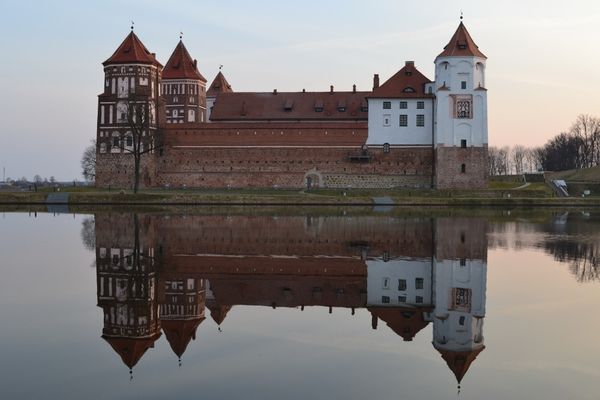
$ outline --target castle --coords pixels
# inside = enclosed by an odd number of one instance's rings
[[[207,90],[207,82],[181,40],[164,67],[132,31],[104,64],[104,92],[99,95],[98,110],[96,186],[101,187],[132,187],[134,173],[131,102],[145,103],[148,111],[139,140],[142,148],[150,151],[141,158],[141,187],[174,187],[389,188],[398,187],[431,188],[484,188],[487,184],[487,91],[485,87],[486,56],[480,51],[462,22],[435,61],[435,78],[432,82],[409,61],[395,74],[381,85],[375,73],[372,91],[340,91],[331,86],[329,91],[319,92],[235,92],[220,70]]]

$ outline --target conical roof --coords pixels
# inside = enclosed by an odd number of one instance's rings
[[[233,92],[231,86],[227,81],[221,71],[219,71],[210,86],[207,92],[207,96],[215,96],[219,93],[228,93]]]
[[[454,374],[459,384],[466,374],[471,364],[476,358],[485,348],[485,346],[481,346],[480,348],[468,351],[453,351],[435,347],[440,353],[442,357],[446,362],[448,366]]]
[[[161,326],[168,342],[173,351],[178,357],[182,356],[191,340],[195,338],[197,329],[201,322],[206,318],[201,317],[200,318],[190,319],[166,320],[161,320]]]
[[[487,57],[480,51],[470,35],[462,21],[448,44],[444,47],[444,51],[437,56],[440,57],[458,57],[471,56],[480,57],[486,59]]]
[[[104,65],[130,63],[151,64],[159,66],[162,66],[156,59],[155,55],[148,50],[134,32],[131,31],[110,58],[103,62]]]
[[[232,306],[216,305],[208,305],[207,303],[207,308],[209,308],[211,317],[217,324],[217,325],[221,325],[225,318],[228,312],[231,310]]]
[[[139,361],[148,349],[154,347],[154,342],[161,336],[160,331],[151,337],[138,338],[124,337],[115,337],[103,335],[102,338],[108,342],[121,358],[123,362],[128,368],[132,369]]]
[[[195,60],[193,60],[182,41],[180,40],[178,44],[174,50],[162,72],[162,79],[189,79],[200,80],[206,83],[206,80],[198,70]]]

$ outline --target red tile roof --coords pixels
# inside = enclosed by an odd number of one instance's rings
[[[128,35],[110,58],[103,62],[104,66],[112,64],[132,63],[149,64],[156,65],[162,68],[162,66],[156,59],[155,55],[148,50],[133,31]]]
[[[365,99],[370,92],[240,92],[236,93],[220,93],[209,118],[213,121],[308,121],[352,121],[367,120],[367,112]]]
[[[432,82],[426,77],[415,67],[413,62],[406,62],[405,66],[380,86],[374,89],[371,95],[367,97],[374,98],[430,98],[434,95],[426,93],[425,89],[425,85]]]
[[[215,96],[220,93],[228,93],[233,92],[231,85],[227,81],[221,71],[219,71],[210,86],[207,92],[207,96]]]
[[[182,356],[191,340],[195,340],[197,328],[204,319],[204,317],[199,317],[201,318],[174,320],[161,320],[161,326],[168,342],[173,351],[178,357]]]
[[[216,325],[221,325],[223,322],[227,314],[231,309],[232,307],[231,305],[225,306],[226,305],[210,304],[212,305],[207,304],[207,308],[209,308],[211,318],[218,324]]]
[[[431,311],[431,308],[422,308],[418,309],[398,307],[369,307],[368,309],[374,317],[376,317],[386,322],[387,326],[404,339],[404,341],[412,341],[418,332],[428,325],[428,322],[424,320],[423,315],[424,312]]]
[[[480,57],[486,59],[487,57],[480,51],[462,22],[461,22],[455,33],[448,44],[444,47],[444,51],[437,56],[440,57],[456,57],[471,56]]]
[[[158,333],[150,337],[139,338],[125,337],[102,336],[120,356],[125,365],[131,369],[136,365],[148,349],[154,347],[154,343],[161,335],[159,331]]]
[[[437,348],[443,358],[456,377],[459,384],[467,372],[471,364],[476,358],[485,348],[485,345],[477,349],[469,351],[453,351],[442,349]]]
[[[200,80],[206,83],[206,80],[197,69],[197,63],[192,58],[181,40],[180,40],[169,59],[162,72],[162,79],[187,79]]]

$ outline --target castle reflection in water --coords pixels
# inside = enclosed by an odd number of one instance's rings
[[[365,308],[371,313],[373,330],[382,322],[406,341],[411,341],[428,323],[433,325],[433,345],[460,382],[479,353],[484,350],[483,321],[485,314],[487,259],[487,220],[476,218],[401,218],[389,216],[360,217],[262,216],[197,216],[112,213],[95,215],[98,306],[102,308],[104,316],[103,337],[131,370],[163,333],[177,357],[183,355],[207,314],[219,325],[223,324],[229,310],[237,305],[274,307],[318,307],[358,309]]]

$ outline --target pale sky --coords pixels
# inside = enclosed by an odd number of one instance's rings
[[[103,73],[101,62],[108,58],[128,33],[131,19],[135,21],[135,32],[164,65],[178,41],[180,31],[184,31],[184,42],[210,84],[221,63],[226,77],[236,91],[265,91],[328,90],[330,84],[338,90],[350,90],[355,82],[359,90],[371,90],[373,73],[379,73],[383,82],[411,59],[428,78],[433,79],[433,61],[447,43],[457,27],[461,8],[465,23],[478,46],[488,56],[487,77],[489,104],[489,141],[492,146],[523,144],[529,146],[539,145],[569,127],[579,113],[600,116],[600,99],[595,95],[600,87],[600,2],[588,0],[503,1],[499,2],[467,1],[333,1],[329,0],[293,2],[271,1],[184,1],[170,2],[149,0],[127,1],[51,1],[3,0],[0,15],[0,180],[3,166],[8,177],[54,176],[59,179],[81,179],[79,161],[83,150],[96,135],[97,95],[102,91]]]

